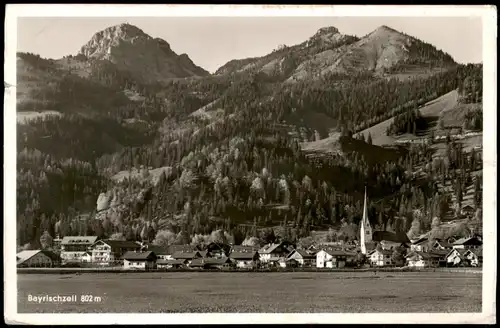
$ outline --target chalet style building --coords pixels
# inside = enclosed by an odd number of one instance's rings
[[[129,251],[124,254],[122,258],[124,262],[124,269],[144,270],[146,271],[155,268],[157,258],[154,252],[149,251],[143,252]]]
[[[88,255],[92,252],[90,247],[98,241],[98,236],[65,236],[61,242],[61,258],[63,263],[74,262],[85,262],[89,261]],[[91,256],[90,259],[91,262]]]
[[[60,257],[53,252],[45,250],[26,250],[22,251],[16,255],[16,263],[17,267],[56,267],[60,265],[61,261]]]
[[[112,264],[114,262],[119,262],[124,254],[129,251],[135,251],[140,250],[140,246],[137,242],[114,240],[107,239],[105,240],[100,240],[94,243],[91,247],[92,258],[92,262],[97,264],[106,265]]]

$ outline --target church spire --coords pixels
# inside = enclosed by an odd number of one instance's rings
[[[366,185],[365,188],[364,205],[363,212],[363,216],[361,221],[360,236],[360,245],[362,254],[366,254],[367,253],[366,244],[372,241],[372,230],[368,219],[367,200],[367,196]]]

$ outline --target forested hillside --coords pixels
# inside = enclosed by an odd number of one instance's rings
[[[370,140],[352,139],[353,134],[388,118],[396,116],[391,133],[410,132],[425,128],[418,115],[418,106],[457,88],[465,101],[479,102],[482,66],[451,64],[447,56],[434,54],[435,48],[415,40],[406,63],[416,65],[431,58],[434,66],[444,62],[443,72],[404,79],[363,70],[351,75],[334,71],[290,83],[286,81],[299,62],[277,75],[262,67],[279,58],[305,58],[334,48],[339,51],[364,39],[337,35],[337,31],[327,28],[299,46],[283,48],[265,57],[229,63],[214,76],[198,76],[147,83],[106,59],[90,61],[82,57],[53,61],[29,54],[19,54],[18,73],[20,81],[18,111],[54,110],[63,114],[18,124],[18,204],[18,245],[37,245],[44,230],[52,237],[76,234],[94,234],[131,240],[153,240],[158,235],[171,237],[170,243],[190,243],[221,229],[237,244],[253,236],[270,242],[278,238],[292,240],[308,237],[313,230],[329,231],[328,239],[357,239],[365,185],[369,195],[369,219],[379,229],[411,231],[416,234],[438,229],[437,221],[454,206],[459,208],[467,188],[474,187],[474,208],[481,208],[481,180],[476,177],[482,166],[480,154],[466,152],[449,139],[445,157],[435,158],[432,145],[424,144],[387,149],[372,145]],[[322,139],[335,132],[342,132],[334,152],[311,155],[300,143]],[[439,186],[452,181],[452,192],[446,192]],[[477,125],[477,113],[467,114],[472,125]],[[467,228],[461,227],[454,235],[467,234]],[[243,69],[247,64],[259,62],[253,68]],[[90,65],[75,65],[75,59]]]

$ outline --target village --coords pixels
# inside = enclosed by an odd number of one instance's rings
[[[196,269],[238,269],[248,270],[268,268],[326,268],[324,269],[371,267],[395,267],[426,268],[467,266],[482,267],[482,243],[480,235],[455,241],[437,240],[431,243],[426,237],[402,243],[398,239],[402,237],[390,232],[374,233],[374,237],[381,240],[363,256],[357,245],[344,245],[339,242],[311,246],[307,249],[296,248],[287,242],[269,244],[259,249],[249,246],[223,244],[213,242],[204,248],[188,245],[174,245],[167,247],[130,241],[100,240],[94,236],[67,236],[62,239],[60,245],[60,255],[53,251],[41,250],[26,250],[17,254],[17,268],[34,267],[112,267],[127,270]],[[408,252],[401,260],[394,255],[395,248],[404,247]]]
[[[476,233],[465,238],[443,240],[437,239],[432,240],[424,235],[410,240],[405,232],[372,231],[368,218],[365,193],[364,212],[360,227],[360,240],[349,243],[344,241],[324,243],[303,248],[285,241],[268,244],[260,248],[251,246],[236,245],[220,242],[212,242],[204,247],[196,245],[172,245],[165,247],[145,242],[104,239],[100,239],[96,236],[65,236],[54,240],[56,250],[24,250],[17,254],[17,268],[31,267],[52,268],[56,267],[91,268],[114,268],[120,270],[165,270],[180,269],[203,270],[248,270],[290,268],[311,268],[322,269],[402,267],[418,269],[444,267],[482,267],[482,236]]]

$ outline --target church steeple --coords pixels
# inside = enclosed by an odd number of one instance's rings
[[[367,198],[366,185],[365,187],[364,206],[363,213],[363,217],[361,222],[360,235],[360,245],[362,254],[366,254],[367,253],[366,244],[372,241],[372,231],[368,218],[367,202]]]

